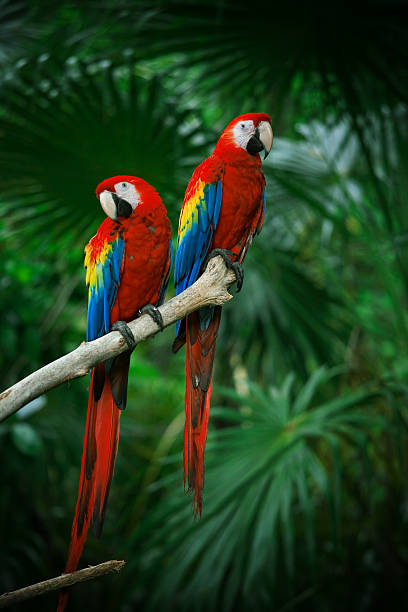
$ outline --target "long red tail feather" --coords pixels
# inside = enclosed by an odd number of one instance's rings
[[[93,369],[91,381],[80,478],[78,496],[71,533],[71,538],[68,555],[64,573],[70,573],[76,570],[83,550],[90,524],[92,519],[94,533],[98,538],[101,533],[106,505],[113,474],[115,461],[118,447],[121,411],[116,404],[112,393],[111,376],[106,370],[105,364],[101,364]],[[119,364],[122,376],[123,384],[127,385],[129,358],[128,354],[124,355]],[[62,590],[59,596],[57,612],[64,612],[68,597],[68,590]]]
[[[188,482],[188,490],[194,490],[194,511],[195,515],[202,512],[202,494],[204,483],[204,453],[207,435],[212,385],[212,374],[216,343],[216,339],[219,327],[221,314],[221,307],[214,307],[211,319],[207,328],[200,319],[200,312],[194,312],[187,316],[186,321],[186,384],[185,407],[186,415],[184,435],[184,483]]]

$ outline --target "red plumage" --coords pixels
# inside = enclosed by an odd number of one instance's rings
[[[107,332],[103,330],[106,307],[110,308],[109,317],[109,326],[118,320],[130,321],[138,315],[139,309],[148,304],[158,304],[163,301],[171,267],[171,229],[164,205],[154,188],[140,178],[121,176],[109,179],[100,184],[96,191],[98,198],[103,192],[116,195],[117,185],[128,183],[134,187],[131,191],[135,207],[129,217],[106,218],[86,248],[87,283],[90,287],[88,314],[88,340]],[[118,448],[121,409],[125,408],[126,402],[128,375],[131,351],[126,351],[115,358],[95,367],[92,371],[78,495],[65,573],[73,572],[78,565],[91,521],[96,536],[100,536]],[[61,591],[57,611],[63,612],[68,596],[67,591]]]
[[[260,232],[263,224],[265,203],[264,198],[265,180],[261,167],[261,160],[258,153],[250,154],[245,147],[245,136],[240,140],[239,128],[243,125],[248,127],[248,141],[261,124],[265,125],[264,136],[268,143],[264,148],[267,155],[272,144],[272,133],[269,115],[261,113],[250,113],[234,119],[223,132],[212,155],[198,166],[188,184],[180,217],[175,269],[177,293],[193,282],[202,270],[205,256],[215,249],[232,250],[231,260],[242,263],[255,234]],[[211,311],[205,309],[189,314],[181,325],[173,347],[176,352],[186,341],[186,384],[185,407],[186,416],[184,440],[184,478],[188,483],[188,489],[194,491],[194,501],[195,513],[202,513],[202,493],[204,481],[204,451],[207,433],[212,385],[212,375],[216,341],[221,315],[221,307],[214,307]],[[217,196],[218,191],[210,192],[215,185],[222,187],[222,198],[220,203]],[[199,264],[197,274],[190,274],[198,260]],[[196,222],[200,231],[191,230]],[[207,219],[203,219],[203,210],[207,210]],[[216,209],[218,203],[219,209],[211,215],[210,210]]]
[[[211,322],[206,330],[201,330],[199,312],[192,312],[186,319],[186,383],[185,406],[186,418],[185,422],[183,459],[184,465],[184,482],[188,481],[189,490],[193,490],[195,514],[202,512],[202,492],[204,484],[204,452],[207,435],[212,387],[212,368],[215,354],[216,340],[221,314],[221,307],[216,307]]]

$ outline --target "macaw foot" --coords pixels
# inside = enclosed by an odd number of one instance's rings
[[[160,312],[157,307],[151,304],[147,304],[139,310],[139,315],[146,314],[148,314],[158,326],[162,332],[164,329],[164,325],[161,313]]]
[[[131,330],[125,321],[118,320],[111,325],[110,331],[118,331],[122,336],[126,342],[130,350],[133,350],[136,346],[136,342],[133,334]]]
[[[235,262],[231,261],[230,256],[231,255],[236,257],[237,255],[232,251],[226,249],[222,249],[216,248],[208,255],[205,261],[205,267],[209,260],[217,256],[221,256],[227,268],[231,270],[235,273],[237,286],[237,293],[241,290],[243,284],[244,276],[244,271],[243,267],[241,263],[237,261]]]

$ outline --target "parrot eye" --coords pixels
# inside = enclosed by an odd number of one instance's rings
[[[131,183],[126,181],[122,181],[114,184],[114,190],[119,198],[123,199],[130,204],[133,211],[140,202],[140,196],[133,183]]]
[[[254,132],[255,132],[255,128],[253,120],[242,118],[233,126],[233,138],[236,146],[243,148],[245,151],[249,139]]]

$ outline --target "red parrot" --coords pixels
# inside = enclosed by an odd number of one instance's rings
[[[122,333],[130,349],[92,369],[79,489],[65,574],[77,569],[91,520],[95,535],[100,536],[118,448],[120,413],[126,406],[128,374],[131,353],[135,345],[133,334],[126,324],[142,312],[150,314],[162,329],[163,324],[157,306],[163,303],[170,273],[172,256],[171,227],[164,204],[155,189],[142,179],[131,176],[116,176],[99,183],[96,194],[107,217],[100,226],[96,234],[85,247],[86,282],[89,288],[87,323],[87,341],[91,341],[115,329]],[[67,590],[60,592],[58,612],[63,612],[68,596]]]
[[[264,150],[266,158],[272,146],[273,138],[270,116],[264,113],[248,113],[235,118],[224,130],[212,154],[197,167],[188,184],[180,216],[175,264],[175,279],[176,293],[180,293],[197,280],[211,256],[221,255],[228,267],[232,268],[236,274],[238,292],[242,286],[243,276],[242,263],[255,234],[259,233],[263,224],[265,204],[265,180],[261,167],[260,151]],[[177,336],[173,344],[174,353],[186,342],[186,376],[184,450],[184,482],[188,481],[188,490],[194,490],[194,513],[202,513],[202,493],[204,481],[204,450],[206,442],[212,384],[212,373],[217,335],[220,323],[221,306],[203,308],[190,314],[176,325]]]

